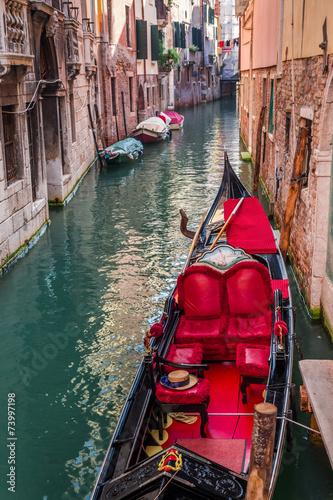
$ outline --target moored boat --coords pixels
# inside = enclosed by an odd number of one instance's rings
[[[171,130],[178,130],[183,128],[184,118],[184,116],[179,114],[176,112],[172,110],[168,111],[165,111],[163,114],[167,115],[171,120],[170,124],[169,126]]]
[[[168,117],[160,116],[149,118],[139,123],[133,131],[128,135],[135,138],[140,141],[144,143],[150,143],[159,142],[164,140],[168,137],[169,131],[169,127],[167,121]]]
[[[274,404],[278,411],[269,493],[272,497],[281,462],[287,428],[286,419],[290,406],[293,344],[293,318],[289,285],[285,266],[268,220],[258,200],[248,192],[236,175],[225,155],[225,166],[221,186],[211,207],[204,216],[196,233],[186,232],[193,240],[189,254],[175,287],[166,301],[161,322],[152,326],[145,339],[147,352],[138,371],[120,417],[92,494],[91,500],[128,499],[180,499],[184,500],[215,499],[244,499],[247,487],[254,405],[263,401]]]
[[[135,161],[143,154],[143,146],[141,142],[133,138],[127,138],[114,144],[105,149],[101,154],[101,155],[105,160],[107,164],[117,163],[117,164]]]

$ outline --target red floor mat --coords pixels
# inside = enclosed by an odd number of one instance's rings
[[[178,439],[177,444],[186,448],[233,471],[238,473],[242,473],[244,457],[246,447],[246,440],[244,439]]]
[[[245,471],[249,463],[251,442],[253,416],[243,416],[231,415],[227,416],[211,415],[215,413],[253,413],[255,404],[263,402],[263,391],[265,387],[262,385],[252,385],[247,388],[248,402],[245,406],[242,403],[242,399],[239,392],[239,373],[234,362],[218,362],[214,363],[210,363],[210,369],[205,373],[205,377],[211,382],[210,399],[210,403],[208,409],[209,421],[205,428],[207,437],[207,441],[212,442],[212,440],[247,440],[246,450]],[[174,421],[167,431],[169,436],[167,442],[163,444],[163,448],[170,446],[177,440],[196,440],[201,441],[200,428],[200,416],[195,423],[190,425]]]

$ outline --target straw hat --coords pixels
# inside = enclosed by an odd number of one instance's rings
[[[198,383],[198,379],[194,375],[190,375],[187,371],[183,370],[177,370],[168,374],[168,376],[161,377],[160,381],[162,385],[170,389],[181,390],[185,390],[190,388],[194,386]]]

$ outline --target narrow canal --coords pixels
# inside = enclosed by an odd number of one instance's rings
[[[184,262],[190,243],[179,232],[179,208],[183,207],[189,216],[191,229],[196,228],[215,195],[221,179],[223,144],[227,147],[231,162],[247,187],[251,187],[252,167],[241,160],[235,99],[227,99],[186,111],[184,132],[174,132],[171,142],[145,148],[143,160],[134,165],[101,170],[96,166],[88,173],[75,197],[66,208],[51,210],[52,225],[29,253],[21,259],[0,279],[1,339],[0,359],[1,397],[0,435],[1,499],[14,498],[8,491],[7,402],[8,393],[16,394],[16,497],[28,500],[77,500],[88,499],[120,412],[143,353],[142,338],[144,331],[159,318],[166,297],[173,286]],[[307,431],[296,429],[295,450],[285,456],[274,499],[327,499],[333,497],[333,478],[324,450],[309,443]],[[333,357],[332,346],[320,326],[309,321],[300,299],[296,296],[298,311],[297,331],[306,357]],[[309,423],[308,415],[301,417],[303,423]],[[295,381],[299,384],[299,374],[295,369]]]

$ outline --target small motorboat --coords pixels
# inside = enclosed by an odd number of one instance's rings
[[[118,164],[125,163],[137,160],[143,153],[143,146],[141,142],[136,139],[132,138],[127,138],[114,144],[105,149],[101,154],[105,161],[107,165],[112,164]]]
[[[184,116],[177,113],[178,112],[172,111],[165,111],[163,114],[168,116],[171,120],[170,124],[169,126],[171,130],[179,130],[183,128]]]
[[[136,128],[128,135],[137,139],[144,143],[150,143],[159,142],[164,140],[168,137],[169,133],[169,127],[170,119],[165,115],[161,115],[149,118],[139,123]]]

